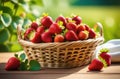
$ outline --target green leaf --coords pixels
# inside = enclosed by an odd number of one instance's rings
[[[7,13],[11,15],[13,15],[13,11],[10,7],[4,6],[0,6],[0,11],[2,11],[2,13]]]
[[[21,62],[20,66],[20,70],[28,70],[28,64],[29,63]]]
[[[35,71],[42,69],[41,68],[41,67],[38,61],[36,60],[31,60],[29,66],[30,64],[30,69],[28,70]]]
[[[17,59],[18,58],[18,54],[15,53],[14,55]]]
[[[12,24],[11,25],[13,29],[17,29],[18,24],[19,24],[23,25],[24,19],[18,16],[14,16],[13,19]]]
[[[8,52],[9,50],[8,46],[3,44],[0,44],[0,52]]]
[[[7,27],[11,24],[12,20],[11,16],[7,13],[3,13],[0,18],[3,24],[3,25]]]
[[[20,55],[20,59],[23,60],[27,57],[26,56],[25,53],[21,53]]]
[[[4,25],[0,22],[0,30],[4,29]]]
[[[9,39],[10,35],[9,31],[6,29],[2,29],[4,30],[0,31],[0,43],[4,43],[5,42]]]

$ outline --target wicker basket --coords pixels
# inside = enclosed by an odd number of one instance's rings
[[[40,43],[36,44],[28,41],[23,40],[21,35],[21,31],[22,29],[19,25],[18,28],[18,40],[19,42],[22,46],[27,55],[29,60],[35,59],[35,60],[39,61],[39,62],[41,65],[41,67],[48,68],[71,68],[81,66],[88,64],[91,60],[94,52],[96,48],[99,44],[103,42],[104,38],[103,39],[103,34],[102,30],[103,32],[102,25],[99,23],[98,22],[95,26],[95,27],[98,26],[100,27],[100,37],[93,39],[91,39],[80,41],[65,42],[61,43]]]

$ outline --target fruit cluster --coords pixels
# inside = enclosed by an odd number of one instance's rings
[[[99,60],[97,59],[93,59],[91,63],[88,68],[90,72],[91,71],[99,71],[104,67],[110,66],[111,64],[111,55],[107,54],[109,50],[106,48],[104,48],[100,50],[100,52],[99,57],[98,55]]]
[[[24,35],[24,39],[27,40],[28,40],[34,43],[38,43],[45,42],[43,43],[54,42],[62,42],[71,41],[84,40],[92,38],[96,38],[96,34],[94,30],[90,28],[87,24],[82,24],[82,19],[81,17],[76,15],[72,17],[67,18],[63,16],[61,16],[61,15],[57,17],[55,21],[53,21],[53,20],[50,16],[46,15],[47,16],[43,16],[39,21],[39,23],[35,21],[30,24],[29,28],[26,29]]]

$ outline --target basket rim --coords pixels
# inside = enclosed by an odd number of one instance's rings
[[[100,43],[104,41],[104,39],[101,35],[101,37],[99,37],[92,39],[83,40],[73,41],[62,42],[58,42],[44,43],[32,43],[32,42],[21,39],[18,39],[18,41],[21,45],[26,46],[39,48],[40,47],[44,48],[42,47],[48,47],[48,45],[51,46],[55,46],[53,45],[58,46],[60,46],[64,44],[64,45],[68,45],[69,43],[69,45],[73,44],[84,43],[88,43],[95,42],[95,41]]]

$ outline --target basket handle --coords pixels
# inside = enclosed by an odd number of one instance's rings
[[[22,35],[21,34],[22,28],[20,24],[17,26],[17,30],[18,40],[22,39]]]
[[[99,22],[97,22],[94,26],[94,28],[97,28],[98,27],[100,31],[99,30],[100,36],[103,36],[103,27],[101,23]]]

